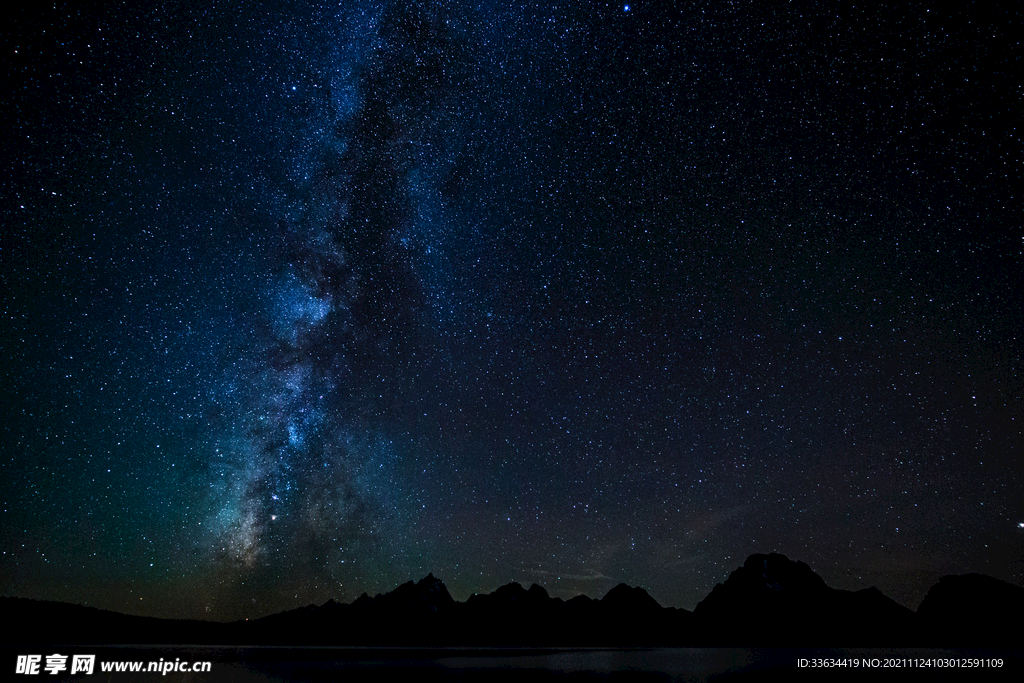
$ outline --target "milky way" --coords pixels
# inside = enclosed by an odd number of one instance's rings
[[[423,339],[432,314],[430,304],[445,298],[432,254],[442,249],[433,224],[444,219],[444,200],[440,188],[458,153],[462,122],[454,94],[465,89],[469,56],[464,41],[444,15],[429,8],[393,6],[338,22],[351,48],[333,55],[316,114],[308,128],[310,153],[296,164],[294,194],[278,224],[281,253],[262,295],[265,305],[256,318],[251,365],[234,380],[243,387],[237,399],[238,413],[213,455],[211,538],[204,540],[224,574],[240,584],[286,581],[289,574],[300,573],[306,583],[342,584],[402,554],[406,501],[395,490],[392,438],[408,375],[422,373]]]
[[[661,604],[691,608],[750,553],[780,552],[807,563],[832,586],[852,590],[872,585],[912,608],[940,575],[976,571],[1021,583],[1022,309],[1018,45],[1016,8],[906,10],[746,3],[482,3],[412,2],[114,6],[92,10],[59,5],[19,10],[4,30],[5,124],[2,250],[4,382],[0,591],[145,614],[233,619],[385,590],[433,571],[460,599],[513,580],[543,584],[554,596],[601,595],[620,581],[645,587]]]

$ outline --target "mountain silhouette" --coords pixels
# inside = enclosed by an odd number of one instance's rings
[[[793,561],[780,554],[753,555],[722,584],[717,584],[709,595],[695,607],[694,615],[705,627],[713,642],[727,641],[739,645],[822,645],[839,643],[858,646],[876,646],[899,642],[914,645],[920,644],[915,613],[893,601],[874,588],[854,592],[832,589],[804,563]]]
[[[379,596],[371,603],[375,609],[390,611],[406,614],[435,614],[444,613],[452,608],[455,602],[442,582],[431,574],[416,583],[410,581],[403,584],[390,593]]]
[[[87,607],[15,598],[0,598],[4,615],[19,626],[10,644],[204,644],[372,646],[608,646],[838,646],[842,647],[977,646],[1015,646],[1017,638],[1014,625],[1024,607],[1024,588],[978,574],[944,577],[931,589],[916,613],[888,598],[876,588],[851,591],[833,589],[807,565],[777,554],[751,556],[691,611],[661,606],[642,588],[619,584],[599,600],[580,595],[567,601],[549,595],[543,587],[509,583],[488,594],[475,594],[463,603],[453,599],[442,581],[432,575],[371,598],[365,593],[348,605],[331,600],[256,619],[225,623],[135,617]]]
[[[922,621],[931,642],[942,645],[962,644],[983,646],[995,642],[1020,642],[1020,620],[1024,610],[1024,588],[982,574],[969,574],[956,576],[945,576],[930,589],[919,607],[917,614]]]

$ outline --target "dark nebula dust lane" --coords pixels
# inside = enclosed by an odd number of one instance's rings
[[[911,608],[943,574],[982,572],[1020,585],[1024,537],[1020,274],[1024,269],[1019,191],[1018,15],[1007,7],[881,10],[805,3],[481,3],[423,2],[166,3],[87,10],[66,4],[16,11],[3,32],[7,177],[0,181],[3,378],[0,590],[7,595],[74,602],[147,615],[234,619],[382,591],[432,572],[460,599],[512,581],[541,583],[553,596],[601,595],[619,582],[643,586],[660,604],[691,608],[751,553],[779,552],[806,562],[836,589],[876,587]]]
[[[446,380],[434,357],[443,336],[432,308],[453,293],[432,252],[448,250],[445,240],[454,229],[427,225],[447,221],[441,187],[459,155],[472,112],[462,98],[471,91],[474,66],[467,36],[438,8],[395,4],[336,23],[353,47],[331,56],[311,131],[313,154],[305,162],[286,215],[278,218],[273,266],[262,296],[263,307],[251,321],[256,329],[247,371],[239,381],[246,387],[226,430],[238,441],[214,455],[211,491],[213,518],[199,544],[232,592],[230,600],[267,585],[340,586],[382,574],[388,581],[401,578],[413,506],[398,460],[432,461],[440,452],[403,453],[393,440],[410,441],[409,429],[424,430],[417,413],[431,403],[417,384],[436,387]]]

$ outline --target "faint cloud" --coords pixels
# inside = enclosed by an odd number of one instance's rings
[[[575,574],[561,573],[538,569],[524,569],[523,571],[530,575],[544,577],[553,577],[559,580],[579,580],[583,581],[608,580],[613,580],[612,578],[599,572],[593,572],[589,574]]]
[[[724,509],[703,512],[690,519],[685,524],[686,529],[685,536],[688,540],[699,540],[711,536],[720,526],[744,513],[752,507],[748,505],[741,505]]]

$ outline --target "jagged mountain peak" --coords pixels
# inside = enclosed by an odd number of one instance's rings
[[[821,598],[833,590],[805,563],[791,560],[780,553],[750,555],[742,566],[732,572],[724,583],[716,584],[711,593],[695,607],[695,614],[739,615],[744,613],[769,611],[800,604],[820,602]]]
[[[546,600],[550,598],[549,593],[541,586],[535,583],[527,590],[527,595],[531,597],[531,599],[542,599]]]
[[[410,581],[403,584],[390,593],[377,597],[383,602],[391,604],[405,604],[411,606],[424,607],[433,611],[451,605],[455,602],[443,582],[435,577],[432,573],[415,583]]]
[[[656,610],[661,609],[660,604],[649,595],[645,589],[638,587],[631,587],[624,583],[620,583],[609,591],[600,601],[604,605],[617,609],[644,610]]]
[[[799,592],[824,590],[828,588],[824,580],[819,576],[804,562],[791,560],[784,555],[777,553],[765,554],[757,554],[749,556],[743,566],[732,573],[727,581],[742,582],[750,587],[758,586],[776,592]]]

